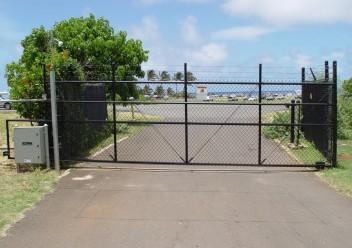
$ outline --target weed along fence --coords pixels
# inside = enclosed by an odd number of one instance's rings
[[[146,79],[120,80],[119,66],[113,66],[107,75],[89,75],[84,81],[73,78],[62,78],[56,81],[57,88],[58,130],[61,161],[88,161],[120,163],[169,164],[256,166],[305,166],[319,167],[336,165],[336,138],[337,122],[336,105],[337,83],[336,62],[330,67],[327,61],[323,66],[314,68],[281,68],[260,66],[254,67],[220,67],[192,66],[185,64],[181,66],[148,67]],[[45,100],[39,103],[43,111],[43,118],[39,120],[20,120],[41,125],[46,123],[51,126],[50,101]],[[13,123],[18,120],[6,120],[7,132],[7,155],[9,159],[13,158],[11,138]],[[44,69],[44,93],[50,98],[47,73]]]

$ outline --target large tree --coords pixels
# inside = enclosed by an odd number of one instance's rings
[[[92,13],[88,18],[71,18],[55,24],[51,30],[45,30],[43,26],[34,29],[21,43],[23,47],[23,53],[19,61],[10,63],[6,67],[7,84],[11,87],[10,94],[13,99],[34,98],[40,98],[44,90],[42,80],[42,66],[44,63],[56,71],[57,79],[77,79],[98,80],[111,78],[111,65],[116,64],[116,79],[121,80],[134,81],[136,77],[139,78],[144,77],[144,72],[141,68],[141,64],[147,61],[148,57],[148,52],[142,48],[142,42],[138,40],[127,39],[127,33],[122,31],[115,34],[113,29],[105,18],[96,18]],[[38,104],[29,108],[23,104],[17,111],[25,118],[43,118],[43,111],[37,111],[43,108]],[[135,85],[131,84],[119,84],[119,93],[123,100],[127,100],[129,96],[135,96],[137,93]],[[51,33],[57,39],[64,43],[61,47],[54,45],[53,54],[50,44]]]

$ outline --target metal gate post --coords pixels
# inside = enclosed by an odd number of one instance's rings
[[[332,164],[333,166],[337,166],[337,62],[335,61],[333,61],[333,92],[332,90],[333,98],[333,122],[333,151]]]
[[[114,130],[114,158],[113,158],[116,163],[117,159],[117,131],[116,114],[116,77],[116,65],[114,64],[112,64],[112,91],[113,97],[112,95],[113,105],[113,112]]]
[[[295,129],[295,133],[294,137],[295,142],[294,143],[297,148],[299,146],[300,136],[300,122],[301,110],[300,112],[301,104],[300,106],[301,101],[300,100],[296,100],[296,105],[298,108],[296,112],[295,110],[295,122],[296,124]]]
[[[44,93],[42,97],[42,98],[44,101],[45,120],[47,120],[45,121],[49,120],[48,115],[48,104],[47,99],[49,94],[48,93],[48,88],[46,80],[46,66],[47,65],[43,64],[43,83]]]
[[[187,105],[188,99],[188,87],[187,70],[187,63],[184,63],[184,92],[185,96],[184,101],[185,99],[185,163],[188,164],[189,162],[189,156],[188,158],[189,153],[188,140],[188,103]]]
[[[296,131],[294,131],[295,115],[295,101],[293,98],[291,101],[291,118],[290,135],[290,143],[293,144],[294,142],[294,136],[295,138],[294,132]]]
[[[262,64],[259,64],[259,97],[258,95],[259,101],[259,120],[258,137],[258,165],[261,165],[262,163]]]
[[[10,121],[6,120],[6,135],[7,133],[6,137],[7,141],[6,139],[7,143],[7,157],[9,160],[11,156],[10,151],[10,139],[9,134],[10,136],[9,131],[9,122]]]

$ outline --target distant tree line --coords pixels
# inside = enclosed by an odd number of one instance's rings
[[[164,70],[158,73],[154,70],[153,69],[146,71],[147,82],[148,81],[160,81],[161,83],[153,90],[150,86],[150,84],[146,84],[141,90],[140,88],[140,93],[146,95],[156,95],[160,96],[165,94],[173,97],[182,96],[182,92],[184,91],[178,92],[177,92],[171,87],[166,88],[168,89],[164,89],[163,84],[164,82],[171,81],[182,81],[186,78],[184,78],[184,73],[180,72],[176,72],[172,78],[169,72]],[[187,73],[187,81],[189,82],[196,81],[197,79],[190,70]]]

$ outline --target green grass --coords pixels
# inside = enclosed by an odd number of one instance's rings
[[[341,140],[342,141],[338,141],[338,166],[333,168],[328,168],[317,173],[321,178],[334,188],[340,192],[344,194],[352,196],[352,140],[345,141]]]
[[[42,198],[46,194],[52,191],[59,177],[58,173],[54,171],[42,171],[32,169],[36,166],[26,166],[27,172],[16,173],[16,169],[14,161],[8,159],[0,154],[0,236],[3,236],[6,229],[18,220],[23,216],[23,212],[30,208],[36,202]],[[0,148],[6,148],[6,119],[16,119],[20,117],[14,112],[0,112]],[[20,126],[25,125],[30,125],[30,123],[17,122],[19,123],[10,122],[10,133],[16,124]]]
[[[44,195],[52,191],[59,177],[58,173],[54,171],[38,170],[18,174],[14,172],[15,171],[2,168],[0,171],[0,236],[4,236],[6,229],[17,221],[22,218],[23,212],[31,208],[35,202],[39,201]]]
[[[17,113],[15,112],[0,112],[0,147],[2,148],[6,147],[6,141],[7,143],[6,134],[6,119],[16,119],[19,117]],[[15,125],[12,121],[11,123],[11,128]]]
[[[301,146],[302,144],[302,148],[299,148],[291,149],[291,151],[297,159],[298,158],[302,163],[307,164],[314,164],[317,162],[323,162],[327,163],[327,159],[316,149],[312,143],[308,141],[303,138],[301,138],[300,143]]]

